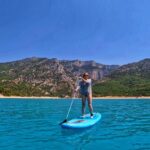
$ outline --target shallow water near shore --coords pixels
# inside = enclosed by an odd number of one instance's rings
[[[78,150],[86,149],[87,150],[95,149],[110,150],[146,150],[150,149],[150,141],[149,143],[150,135],[150,99],[145,99],[111,100],[93,100],[94,111],[102,113],[102,118],[96,125],[91,128],[86,129],[82,130],[74,130],[62,129],[59,125],[60,122],[64,120],[69,106],[71,101],[69,100],[58,100],[30,99],[0,99],[0,149],[5,150],[38,150],[45,149]],[[70,119],[80,115],[80,110],[81,104],[80,100],[75,100],[70,114]]]

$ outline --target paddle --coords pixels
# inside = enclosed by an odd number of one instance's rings
[[[70,107],[69,107],[66,118],[65,119],[65,120],[58,124],[60,125],[66,122],[67,122],[68,117],[72,107],[74,100],[75,96],[75,92],[73,95],[74,95],[71,101]]]

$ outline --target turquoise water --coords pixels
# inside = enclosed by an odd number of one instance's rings
[[[101,121],[91,128],[84,130],[74,130],[62,129],[58,124],[64,119],[70,103],[70,100],[37,100],[35,99],[31,100],[9,99],[0,99],[0,149],[5,150],[50,150],[54,149],[55,150],[59,149],[64,150],[90,150],[94,149],[109,150],[146,150],[150,149],[150,100],[94,100],[93,104],[95,112],[99,112],[103,115]],[[79,100],[76,100],[71,111],[70,118],[80,115],[80,106],[81,104]]]

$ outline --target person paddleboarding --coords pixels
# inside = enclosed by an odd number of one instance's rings
[[[92,98],[92,82],[90,78],[88,73],[83,73],[82,77],[79,77],[79,78],[76,89],[75,88],[75,92],[78,92],[79,90],[82,100],[82,117],[84,118],[85,113],[86,101],[88,101],[88,105],[91,117],[92,119],[93,117],[93,113]]]

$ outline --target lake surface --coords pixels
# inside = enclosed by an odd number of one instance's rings
[[[74,130],[62,129],[58,124],[65,119],[66,114],[71,101],[69,100],[47,100],[35,99],[31,100],[25,99],[24,100],[18,99],[0,99],[0,149],[5,150],[55,150],[59,149],[64,150],[94,150],[98,149],[105,150],[146,150],[150,149],[150,100],[143,100],[139,99],[135,100],[93,100],[94,111],[102,113],[102,117],[101,121],[91,128],[84,130]],[[75,100],[71,111],[70,118],[72,118],[80,115],[80,109],[81,105],[80,100]]]

